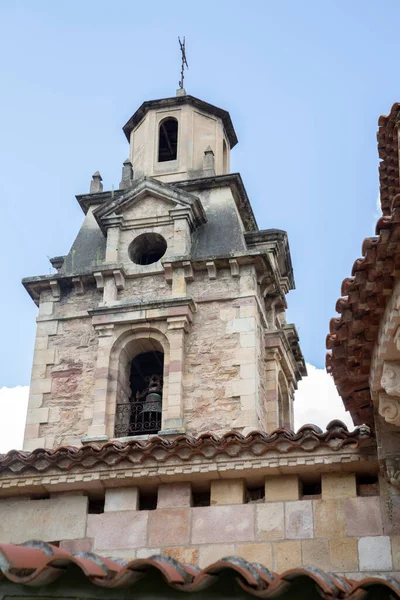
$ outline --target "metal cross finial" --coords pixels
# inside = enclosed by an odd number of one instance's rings
[[[180,46],[182,56],[181,77],[180,81],[179,82],[179,88],[183,90],[184,80],[184,70],[185,66],[189,69],[186,57],[185,48],[185,37],[183,37],[183,41],[182,42],[179,36],[178,39]]]

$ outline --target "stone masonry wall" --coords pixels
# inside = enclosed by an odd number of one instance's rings
[[[54,494],[47,500],[12,499],[0,500],[0,537],[3,542],[18,543],[32,537],[60,543],[60,547],[73,551],[94,551],[104,556],[125,558],[144,557],[161,552],[182,561],[203,567],[224,556],[236,554],[248,560],[260,562],[270,569],[280,572],[303,565],[317,567],[356,578],[377,573],[400,573],[400,496],[395,497],[388,519],[385,496],[357,496],[355,474],[322,474],[322,496],[307,499],[300,496],[297,475],[267,477],[265,481],[265,499],[245,504],[246,493],[244,480],[211,480],[210,506],[193,506],[194,497],[189,483],[161,484],[158,488],[157,509],[140,511],[139,491],[137,487],[106,489],[104,511],[96,515],[85,497],[76,492]]]

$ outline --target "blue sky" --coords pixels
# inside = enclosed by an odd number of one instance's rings
[[[231,155],[232,170],[241,172],[260,228],[280,228],[288,231],[297,289],[289,294],[289,320],[297,325],[306,360],[321,369],[325,361],[325,339],[343,278],[350,274],[353,261],[360,255],[362,239],[373,232],[378,191],[377,120],[400,96],[398,70],[400,5],[398,1],[292,0],[172,2],[92,1],[3,0],[0,5],[0,70],[3,78],[0,100],[0,183],[2,224],[0,262],[3,289],[0,298],[1,339],[0,350],[0,386],[28,385],[34,340],[36,308],[19,282],[21,277],[49,273],[49,257],[67,253],[83,218],[74,194],[88,192],[92,172],[100,169],[106,189],[118,186],[122,163],[129,151],[121,127],[144,100],[175,95],[181,66],[177,36],[186,35],[189,67],[185,87],[189,93],[230,111],[240,142]]]

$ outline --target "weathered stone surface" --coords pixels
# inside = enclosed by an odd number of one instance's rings
[[[342,571],[353,571],[358,569],[358,542],[357,538],[338,538],[338,539],[329,539],[329,557],[331,565],[331,569],[341,572]]]
[[[210,501],[211,505],[218,504],[243,504],[245,495],[245,481],[241,478],[236,480],[215,480],[211,481],[211,492]]]
[[[313,518],[312,501],[308,500],[302,500],[304,501],[286,502],[285,505],[285,537],[288,539],[294,539],[313,538]]]
[[[71,553],[82,552],[91,552],[93,548],[93,538],[81,538],[83,539],[71,540],[64,540],[60,541],[59,547],[64,550]]]
[[[232,505],[230,506],[220,506],[200,507],[192,509],[192,544],[236,542],[249,541],[254,541],[254,506],[248,505]]]
[[[272,547],[270,543],[255,543],[251,544],[238,544],[236,547],[236,555],[241,557],[250,562],[257,562],[261,564],[269,569],[273,570]]]
[[[199,551],[197,547],[193,546],[189,546],[183,547],[176,546],[174,547],[164,547],[161,552],[185,564],[191,564],[197,566],[199,561]]]
[[[313,500],[314,516],[314,525],[315,537],[331,538],[334,537],[345,537],[345,520],[343,502],[342,500]]]
[[[269,540],[284,539],[284,504],[280,502],[272,503],[261,504],[256,506],[256,535],[258,540]]]
[[[325,570],[330,570],[330,563],[328,547],[328,540],[324,539],[310,539],[301,541],[302,553],[302,566],[311,566]]]
[[[190,517],[191,519],[190,509],[161,509],[154,511],[150,511],[150,517],[148,538],[150,546],[159,546],[188,545],[190,540]]]
[[[163,484],[159,485],[158,490],[157,508],[173,508],[190,507],[192,502],[192,492],[190,483],[179,483],[175,484]]]
[[[65,498],[55,498],[51,499],[17,502],[0,500],[0,539],[5,543],[21,543],[31,539],[39,539],[46,541],[73,540],[86,537],[87,507],[87,498],[83,496],[69,496]]]
[[[356,497],[356,482],[354,473],[347,473],[343,474],[339,473],[327,473],[322,475],[322,499],[330,499],[339,498]]]
[[[393,562],[393,569],[398,570],[400,571],[400,536],[392,536],[391,539],[392,558]]]
[[[297,475],[283,475],[285,476],[267,477],[265,480],[265,500],[274,502],[275,501],[298,500],[300,487],[299,479]]]
[[[359,560],[360,570],[365,571],[383,571],[392,569],[392,560],[390,538],[387,536],[377,536],[375,537],[363,537],[358,539]]]
[[[289,569],[298,567],[301,563],[301,541],[285,541],[281,542],[273,542],[274,565],[275,564],[274,570],[281,573]]]
[[[235,554],[235,546],[232,544],[214,544],[210,545],[207,544],[199,546],[199,567],[204,568],[226,556],[231,556]]]
[[[383,531],[380,502],[380,497],[359,497],[355,498],[347,498],[344,502],[344,507],[346,522],[346,534],[349,536],[367,536],[382,535]]]
[[[139,499],[139,491],[137,487],[130,488],[107,489],[105,493],[105,504],[104,511],[107,512],[131,510],[137,510]]]
[[[88,537],[94,538],[94,548],[100,552],[100,549],[111,550],[145,547],[147,542],[148,511],[124,511],[122,512],[112,512],[101,514],[92,514],[88,515],[87,533]]]

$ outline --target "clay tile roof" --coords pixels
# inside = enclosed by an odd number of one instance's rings
[[[61,447],[54,450],[40,448],[30,452],[13,450],[0,456],[0,474],[42,473],[51,470],[70,472],[75,468],[82,469],[92,469],[99,465],[110,467],[125,461],[135,464],[141,464],[150,458],[162,464],[171,458],[178,459],[186,462],[197,456],[207,460],[214,460],[219,454],[233,458],[249,454],[259,458],[270,452],[288,453],[301,450],[311,453],[318,448],[325,448],[329,451],[337,452],[346,447],[357,449],[373,443],[371,434],[368,427],[360,427],[350,432],[342,421],[334,420],[329,423],[325,432],[315,425],[304,425],[296,432],[283,428],[275,430],[270,434],[260,431],[253,431],[245,436],[236,431],[231,431],[219,437],[208,432],[196,437],[181,435],[170,441],[156,435],[147,440],[112,441],[102,444],[92,443],[79,447]]]
[[[339,393],[343,400],[346,409],[349,410],[356,425],[363,423],[373,426],[373,410],[369,387],[369,378],[373,349],[377,340],[381,318],[393,290],[395,278],[400,272],[400,254],[399,250],[400,230],[400,200],[399,155],[397,125],[400,119],[400,103],[395,103],[388,116],[381,116],[378,123],[379,127],[377,135],[379,157],[381,161],[379,166],[380,196],[383,215],[378,221],[376,227],[376,237],[366,238],[362,245],[362,256],[353,263],[352,276],[343,280],[341,292],[342,296],[336,303],[336,310],[340,316],[331,319],[326,345],[329,352],[326,358],[326,369],[332,374]]]
[[[353,599],[382,597],[382,593],[393,598],[400,598],[400,583],[392,577],[367,577],[359,581],[324,572],[316,568],[304,567],[289,570],[279,575],[258,563],[250,563],[240,557],[232,556],[223,558],[201,570],[195,566],[183,564],[172,558],[162,555],[155,555],[148,558],[128,561],[120,560],[112,560],[90,553],[79,553],[71,554],[45,542],[35,541],[19,545],[0,544],[0,588],[9,582],[31,586],[46,586],[57,580],[58,587],[63,584],[67,590],[72,577],[69,568],[74,565],[79,568],[90,584],[109,589],[133,587],[140,581],[152,580],[152,571],[157,570],[162,577],[164,583],[177,591],[188,592],[196,592],[214,585],[222,573],[234,579],[243,590],[254,596],[265,598],[278,598],[290,591],[303,590],[305,580],[314,585],[323,598]],[[17,594],[22,597],[22,591]]]

